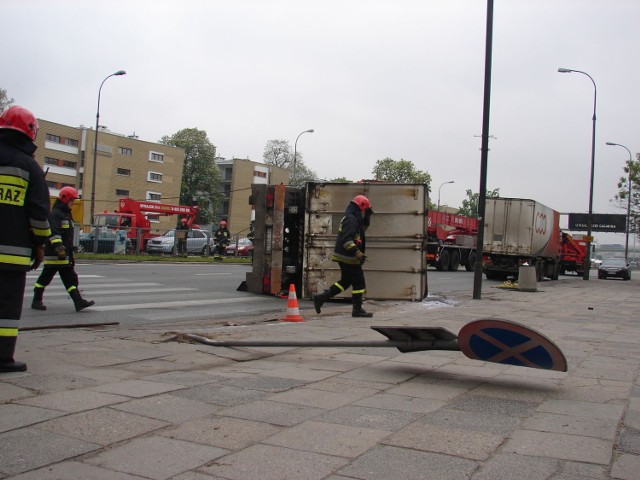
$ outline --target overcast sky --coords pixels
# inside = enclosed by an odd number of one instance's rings
[[[409,160],[432,176],[433,202],[441,190],[441,203],[459,208],[467,190],[479,191],[486,23],[486,0],[103,0],[0,0],[3,18],[0,41],[3,46],[1,88],[39,117],[62,124],[94,126],[99,85],[108,74],[124,68],[126,76],[109,78],[102,90],[100,123],[114,131],[152,142],[186,127],[205,130],[220,156],[262,161],[265,144],[272,139],[288,140],[292,148],[300,131],[316,129],[299,137],[297,146],[306,164],[324,178],[370,179],[375,161],[386,157]],[[561,74],[556,69],[564,67],[588,72],[597,84],[596,170],[594,192],[594,213],[623,213],[612,202],[628,153],[623,148],[604,145],[608,141],[626,145],[635,157],[640,148],[640,0],[494,0],[492,92],[488,188],[499,188],[501,196],[531,198],[561,212],[586,212],[588,208],[594,87],[588,77],[579,73]],[[606,235],[599,240],[624,242],[624,235]]]

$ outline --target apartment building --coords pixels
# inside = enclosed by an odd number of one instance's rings
[[[95,168],[95,198],[94,213],[117,210],[119,198],[128,197],[138,200],[148,200],[172,204],[179,204],[184,157],[184,151],[178,148],[140,140],[135,136],[126,136],[101,128],[99,132]],[[94,162],[95,131],[91,128],[66,126],[38,118],[39,132],[35,143],[38,147],[35,157],[47,173],[46,179],[52,196],[57,196],[61,187],[70,186],[78,189],[82,202],[82,207],[78,214],[74,212],[76,222],[86,225],[91,224],[91,198]],[[150,217],[153,225],[160,231],[175,227],[176,219],[171,217]]]
[[[228,228],[232,235],[240,237],[246,237],[249,231],[250,223],[253,218],[252,207],[249,203],[249,198],[252,184],[289,184],[289,171],[283,168],[262,163],[255,162],[245,159],[226,159],[219,157],[216,162],[222,176],[224,199],[218,214],[218,220],[227,220]],[[218,227],[214,226],[214,230]]]

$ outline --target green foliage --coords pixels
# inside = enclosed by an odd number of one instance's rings
[[[329,182],[334,183],[351,183],[353,182],[345,177],[336,177],[338,178],[330,179]]]
[[[274,139],[267,142],[263,155],[263,159],[266,164],[269,164],[283,168],[287,168],[293,161],[293,153],[291,152],[291,148],[288,141],[281,139]],[[298,162],[299,164],[301,159],[301,154],[297,152]]]
[[[631,180],[631,193],[630,211],[631,215],[630,222],[630,233],[639,234],[639,220],[638,216],[640,213],[640,154],[636,154],[636,161],[628,160],[624,168],[625,176],[620,177],[617,185],[618,191],[614,198],[619,208],[623,209],[626,215],[629,204],[629,180]]]
[[[4,89],[0,88],[0,113],[1,113],[8,108],[14,103],[14,99],[7,96],[7,92],[6,89]]]
[[[467,199],[463,200],[462,205],[459,210],[458,214],[470,217],[478,217],[478,207],[479,193],[473,193],[471,189],[466,190]],[[487,190],[486,195],[487,198],[499,198],[499,188],[492,190]]]
[[[196,223],[211,223],[222,202],[222,180],[220,171],[215,162],[216,148],[209,140],[205,131],[194,128],[187,128],[179,131],[171,136],[165,136],[161,139],[160,143],[181,148],[185,151],[185,157],[180,196],[180,205],[197,205],[201,207]]]
[[[397,161],[388,157],[377,161],[372,171],[375,180],[393,183],[402,183],[425,184],[429,185],[431,182],[431,177],[429,173],[415,169],[413,162],[401,159]]]
[[[290,164],[287,168],[290,173],[290,185],[298,186],[302,186],[307,182],[315,182],[319,180],[318,174],[313,170],[308,167],[300,157],[300,153],[296,156],[298,157],[295,166],[295,172],[294,169],[294,165]]]

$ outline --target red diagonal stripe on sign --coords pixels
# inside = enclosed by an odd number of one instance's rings
[[[529,366],[533,365],[537,365],[519,354],[536,347],[540,344],[532,339],[514,347],[509,347],[493,337],[481,331],[474,334],[476,335],[484,340],[502,350],[501,352],[491,357],[483,360],[500,364],[505,359],[512,356],[516,358],[525,365]]]

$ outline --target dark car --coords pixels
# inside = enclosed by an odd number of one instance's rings
[[[624,280],[630,280],[631,276],[631,272],[630,265],[622,258],[607,258],[602,262],[598,268],[598,279],[605,279],[609,277],[618,277]]]
[[[100,228],[96,246],[96,229],[89,233],[80,233],[78,243],[77,251],[80,253],[94,253],[94,247],[97,246],[96,253],[113,253],[117,250],[128,253],[132,251],[132,247],[131,240],[126,237],[126,233],[123,229],[119,231],[107,228]]]

